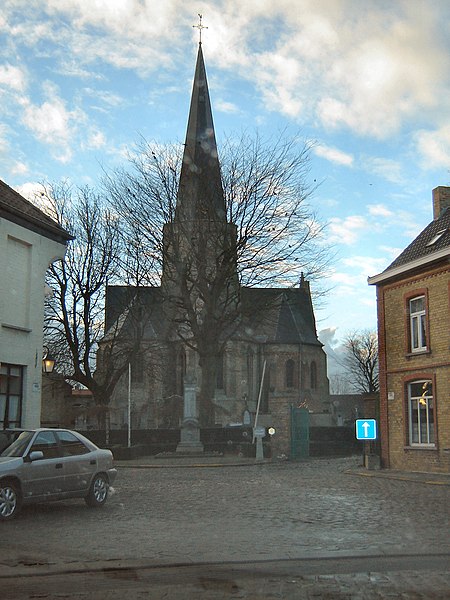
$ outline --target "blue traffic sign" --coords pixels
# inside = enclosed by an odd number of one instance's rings
[[[356,419],[356,438],[359,440],[373,440],[377,439],[377,425],[375,419]]]

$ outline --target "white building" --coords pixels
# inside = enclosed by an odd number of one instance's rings
[[[41,406],[43,331],[45,273],[51,263],[64,257],[66,245],[71,236],[49,217],[11,188],[0,180],[0,428],[11,427],[36,427],[40,425]]]

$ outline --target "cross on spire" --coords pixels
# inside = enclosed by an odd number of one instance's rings
[[[202,14],[198,13],[199,21],[200,22],[196,25],[191,26],[194,28],[197,28],[199,31],[199,43],[201,46],[202,40],[202,30],[209,28],[206,26],[202,25]]]

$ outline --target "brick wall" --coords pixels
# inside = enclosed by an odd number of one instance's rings
[[[381,404],[380,419],[382,442],[382,465],[397,469],[424,471],[448,472],[450,464],[450,363],[449,357],[450,341],[449,319],[450,268],[445,264],[426,273],[384,286],[379,286],[378,293],[380,362],[380,394]],[[433,381],[433,388],[436,434],[435,448],[418,448],[409,446],[407,402],[407,385],[410,380],[428,378]],[[427,296],[428,352],[412,354],[408,347],[408,298],[417,295]]]

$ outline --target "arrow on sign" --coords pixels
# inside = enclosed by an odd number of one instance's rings
[[[364,437],[368,438],[368,431],[370,427],[370,424],[368,422],[364,422],[362,425],[362,427],[364,430]]]

